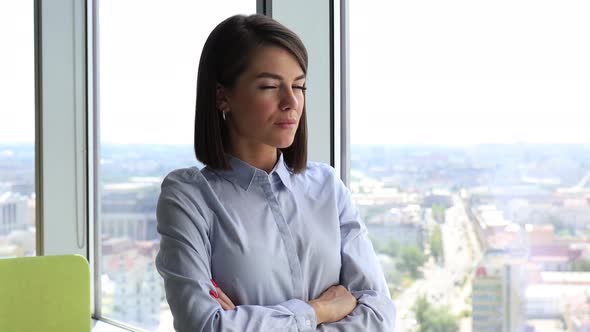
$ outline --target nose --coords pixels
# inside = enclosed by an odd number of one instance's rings
[[[281,97],[280,106],[279,104],[280,109],[286,111],[296,109],[298,106],[299,102],[293,88],[285,88],[283,93]]]

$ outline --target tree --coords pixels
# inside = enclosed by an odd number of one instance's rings
[[[439,259],[442,255],[443,250],[442,245],[442,234],[441,229],[439,225],[436,225],[431,235],[430,240],[430,250],[433,257],[438,261]]]
[[[388,205],[370,205],[372,206],[367,206],[364,210],[362,214],[362,219],[366,221],[370,221],[373,217],[380,215],[390,210],[392,206]]]
[[[400,251],[400,245],[396,240],[392,239],[387,243],[387,244],[383,246],[383,252],[393,258],[397,257]]]
[[[575,234],[575,230],[572,225],[568,225],[562,220],[558,217],[554,215],[550,215],[549,217],[549,221],[554,227],[555,232],[557,235],[564,236],[573,235]]]
[[[590,272],[590,260],[586,259],[578,259],[573,262],[572,270],[576,272]]]
[[[400,244],[396,241],[393,239],[391,239],[387,242],[380,241],[380,240],[370,235],[369,237],[371,241],[376,252],[379,253],[385,254],[393,258],[397,257],[399,254],[400,248]]]
[[[398,285],[401,284],[402,280],[402,276],[400,272],[398,271],[386,271],[385,274],[387,283],[392,284]]]
[[[445,309],[433,309],[427,313],[425,323],[420,325],[419,332],[455,332],[459,331],[459,324],[458,319],[447,310]]]
[[[402,247],[400,254],[401,258],[401,262],[399,263],[399,267],[409,272],[413,278],[418,278],[418,268],[425,263],[426,259],[424,255],[417,246],[413,246]]]
[[[444,223],[445,221],[445,216],[446,206],[443,204],[434,203],[431,208],[432,212],[432,215],[435,220],[440,223]]]
[[[373,246],[376,253],[382,253],[383,251],[383,243],[378,239],[371,234],[369,234],[369,238]]]
[[[420,296],[415,303],[413,310],[415,314],[416,320],[419,324],[418,332],[455,332],[459,331],[459,318],[451,314],[448,308],[434,308],[428,301],[425,296]]]
[[[413,310],[415,314],[416,319],[420,324],[426,320],[425,314],[432,309],[430,304],[424,295],[420,295],[417,299],[414,305]]]

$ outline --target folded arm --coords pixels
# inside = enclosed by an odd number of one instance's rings
[[[382,331],[393,332],[395,328],[395,322],[396,312],[382,271],[369,238],[366,227],[360,218],[358,211],[353,205],[350,193],[341,181],[335,177],[340,218],[342,268],[340,275],[340,283],[349,290],[357,299],[358,303],[355,309],[349,315],[334,323],[318,325],[318,330],[326,332],[349,331]]]
[[[273,306],[239,305],[233,310],[226,310],[210,295],[210,291],[215,289],[211,281],[210,260],[211,248],[208,238],[208,225],[197,205],[193,203],[189,197],[180,192],[167,189],[164,183],[157,209],[158,231],[161,235],[160,250],[156,259],[156,266],[164,280],[167,298],[174,320],[175,330],[181,332],[218,331],[315,331],[317,325],[315,312],[311,306],[302,300],[294,299]]]

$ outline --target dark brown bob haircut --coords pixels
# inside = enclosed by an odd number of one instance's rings
[[[290,52],[298,62],[303,72],[307,75],[308,58],[306,49],[299,37],[293,32],[273,19],[262,15],[235,15],[223,21],[211,32],[204,45],[201,55],[198,72],[196,100],[194,142],[194,150],[197,159],[207,166],[216,169],[231,169],[225,154],[229,151],[230,144],[228,128],[222,117],[221,111],[217,109],[216,96],[217,84],[229,89],[233,88],[239,76],[246,70],[255,51],[261,46],[278,46]],[[298,173],[305,170],[307,162],[307,132],[306,111],[304,105],[298,128],[291,146],[280,150],[288,167],[294,172]]]

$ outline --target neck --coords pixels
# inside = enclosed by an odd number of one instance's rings
[[[268,146],[260,146],[256,148],[252,147],[248,149],[242,148],[231,148],[230,154],[239,159],[247,163],[252,166],[270,173],[274,167],[278,159],[278,149],[274,147]]]

